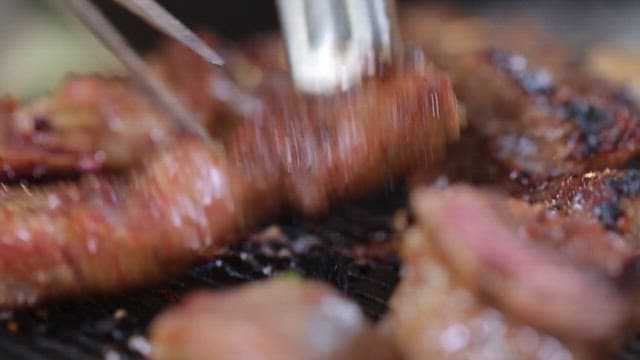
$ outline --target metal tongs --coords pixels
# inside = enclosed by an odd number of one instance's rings
[[[375,75],[382,66],[391,64],[399,44],[397,26],[395,0],[276,0],[287,50],[292,80],[299,91],[314,94],[327,94],[346,89],[358,83],[363,77]],[[128,44],[124,38],[90,0],[64,0],[77,16],[114,54],[129,70],[134,76],[181,126],[205,139],[211,140],[203,127],[195,120],[172,93],[146,66],[144,62]],[[165,34],[179,41],[214,65],[224,67],[224,59],[169,12],[153,0],[113,0]]]
[[[142,88],[156,101],[175,123],[184,130],[196,135],[203,141],[211,145],[218,145],[211,137],[202,125],[182,103],[174,93],[152,72],[144,61],[133,49],[122,35],[90,0],[65,0],[67,5],[81,22],[98,38],[129,71]],[[177,39],[212,63],[218,65],[223,65],[222,58],[176,19],[153,0],[115,0],[173,37]]]
[[[391,64],[399,45],[395,0],[277,0],[284,38],[286,42],[291,75],[297,88],[302,91],[315,94],[324,94],[347,89],[358,83],[363,77],[375,75],[381,67]]]

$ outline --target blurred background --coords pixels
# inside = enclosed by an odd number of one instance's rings
[[[35,96],[51,90],[66,74],[97,72],[113,74],[121,71],[116,61],[67,13],[60,0],[0,0],[0,97],[9,94],[25,97]],[[492,18],[496,21],[517,13],[536,18],[576,47],[588,47],[597,42],[608,41],[640,53],[640,1],[636,0],[557,0],[535,1],[520,0],[466,1],[447,1],[446,3],[464,7],[475,13]],[[216,31],[231,39],[243,38],[253,33],[277,29],[278,23],[273,0],[165,0],[159,1],[191,27]],[[145,51],[156,45],[159,39],[157,33],[109,0],[95,0],[96,4],[100,6],[127,36],[138,49]]]

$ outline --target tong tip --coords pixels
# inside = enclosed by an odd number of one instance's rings
[[[222,57],[202,40],[198,36],[158,3],[154,0],[114,0],[119,4],[138,16],[149,24],[165,34],[179,41],[210,63],[217,66],[221,66],[225,63]]]

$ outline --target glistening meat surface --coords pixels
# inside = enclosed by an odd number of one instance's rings
[[[357,89],[334,98],[308,99],[292,95],[286,82],[275,86],[250,115],[231,128],[225,137],[226,153],[186,138],[148,160],[143,169],[133,173],[127,181],[117,182],[98,177],[85,178],[81,183],[35,193],[10,193],[0,205],[2,234],[0,240],[0,304],[5,307],[31,304],[42,300],[95,292],[106,292],[143,284],[165,277],[202,257],[210,256],[241,232],[252,230],[259,223],[276,214],[282,205],[312,214],[325,211],[330,203],[379,188],[416,165],[429,163],[441,154],[447,140],[458,136],[457,104],[447,77],[428,63],[414,62],[381,78],[372,80]]]
[[[527,192],[523,196],[530,201],[544,204],[549,210],[564,214],[579,214],[596,219],[605,227],[622,235],[629,244],[635,248],[639,248],[640,228],[638,222],[640,210],[640,171],[635,169],[608,169],[603,171],[589,172],[584,174],[560,177],[543,183]]]
[[[532,359],[537,358],[600,358],[617,342],[627,334],[632,318],[633,292],[621,288],[625,272],[636,263],[637,255],[618,235],[605,229],[596,222],[577,214],[561,216],[547,212],[545,208],[459,185],[446,190],[438,189],[419,190],[411,197],[419,228],[411,231],[404,241],[402,257],[406,265],[402,282],[391,302],[393,313],[388,322],[396,342],[408,358],[446,357],[450,358],[471,357]]]
[[[16,100],[0,100],[0,179],[10,181],[56,175],[73,175],[83,172],[97,171],[102,169],[119,170],[138,164],[141,158],[151,150],[170,141],[176,132],[159,110],[139,92],[135,86],[122,79],[105,79],[97,77],[76,77],[68,80],[50,97],[40,99],[31,104],[22,105]]]
[[[463,135],[462,142],[453,146],[441,170],[426,175],[427,180],[442,173],[451,179],[485,183],[499,186],[517,195],[554,177],[572,175],[624,166],[640,152],[640,120],[638,106],[625,94],[624,89],[599,81],[581,81],[555,80],[549,71],[529,63],[527,57],[492,50],[466,57],[460,60],[452,72],[457,96],[464,103],[470,131]],[[572,73],[568,67],[565,72]]]
[[[471,288],[456,278],[450,267],[442,261],[441,257],[427,237],[418,228],[411,228],[404,236],[402,252],[404,262],[403,269],[403,277],[390,302],[391,313],[383,325],[383,330],[390,336],[403,359],[412,360],[433,358],[444,359],[472,358],[477,359],[551,359],[570,360],[572,351],[558,339],[512,318],[487,302]]]
[[[528,63],[526,58],[494,51],[472,58],[460,73],[456,88],[467,107],[470,123],[475,125],[489,140],[490,149],[494,157],[509,169],[518,171],[534,178],[579,173],[587,171],[619,166],[632,159],[640,149],[639,120],[635,106],[622,97],[619,89],[601,84],[575,85],[565,82],[556,83],[548,72]],[[484,88],[483,92],[478,91],[479,87]]]
[[[239,359],[291,360],[304,359],[318,360],[325,359],[339,360],[356,359],[392,359],[390,347],[376,332],[356,305],[325,284],[307,280],[291,279],[274,279],[258,282],[236,289],[217,292],[202,292],[190,295],[183,303],[170,309],[155,319],[150,331],[153,345],[152,359],[216,359],[221,357],[232,360]]]

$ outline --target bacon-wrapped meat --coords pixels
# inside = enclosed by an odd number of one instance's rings
[[[535,181],[540,181],[553,176],[574,174],[623,165],[640,152],[640,120],[636,106],[620,95],[619,89],[601,84],[587,84],[574,85],[564,82],[555,82],[549,73],[532,67],[524,57],[496,51],[491,51],[466,59],[455,71],[455,85],[458,96],[465,104],[470,127],[485,139],[491,159],[498,162],[508,175]]]

